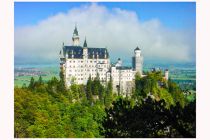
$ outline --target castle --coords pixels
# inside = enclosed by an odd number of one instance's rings
[[[86,84],[90,75],[93,80],[98,75],[102,84],[106,84],[112,78],[113,87],[113,91],[118,93],[122,95],[126,95],[127,93],[131,93],[134,84],[135,74],[138,72],[142,77],[145,76],[142,71],[143,69],[143,57],[141,53],[141,48],[140,50],[137,46],[134,51],[134,55],[132,58],[132,67],[127,67],[122,65],[120,57],[115,64],[110,64],[110,58],[108,50],[105,48],[95,48],[89,47],[85,38],[83,46],[80,46],[80,40],[78,31],[76,25],[72,37],[73,44],[70,46],[65,46],[64,43],[60,52],[60,68],[62,69],[65,81],[66,87],[70,87],[73,83],[80,84]]]

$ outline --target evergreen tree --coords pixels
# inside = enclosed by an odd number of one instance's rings
[[[59,85],[58,89],[62,92],[66,92],[66,89],[64,76],[63,69],[61,69],[59,74],[60,78]]]
[[[112,78],[110,75],[110,80],[107,85],[106,90],[105,100],[104,103],[107,108],[111,106],[109,105],[111,105],[113,96],[112,97],[113,92],[112,94],[113,89],[112,82]]]
[[[42,76],[40,74],[38,81],[39,85],[42,85],[43,83]]]
[[[30,90],[33,90],[35,86],[35,81],[33,77],[32,76],[28,87]]]
[[[88,100],[92,103],[93,99],[92,94],[92,83],[91,76],[89,76],[86,87],[86,95]]]

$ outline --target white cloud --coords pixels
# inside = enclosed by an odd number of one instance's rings
[[[182,62],[195,61],[195,37],[194,33],[187,31],[178,31],[164,27],[158,19],[153,19],[142,22],[134,11],[129,11],[118,8],[108,9],[105,7],[94,3],[71,9],[66,13],[59,13],[41,21],[37,25],[15,28],[15,58],[17,63],[24,62],[39,62],[54,61],[59,59],[58,53],[62,46],[62,41],[67,45],[71,45],[72,41],[71,40],[72,34],[75,26],[75,22],[77,22],[80,39],[80,44],[83,45],[84,38],[87,37],[87,42],[89,47],[107,47],[109,50],[112,61],[113,60],[119,57],[126,61],[130,61],[133,54],[133,51],[138,45],[142,50],[145,60],[160,60]]]

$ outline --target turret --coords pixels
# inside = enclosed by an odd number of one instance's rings
[[[85,36],[85,40],[83,46],[83,58],[86,58],[87,60],[88,56],[88,51],[86,38]]]
[[[79,34],[78,33],[76,25],[73,33],[72,42],[73,40],[73,46],[79,46]]]
[[[137,72],[139,72],[142,76],[142,69],[143,65],[142,67],[143,63],[143,57],[141,55],[141,51],[138,46],[134,51],[134,55],[132,65],[133,63],[133,69]]]
[[[118,60],[115,66],[117,67],[121,67],[122,65],[122,61],[119,57]]]
[[[168,80],[169,78],[169,70],[167,68],[165,71],[165,79]]]
[[[59,54],[61,59],[62,58],[64,57],[63,48],[64,50],[64,42],[63,42],[62,47],[62,49],[61,49]]]
[[[83,46],[85,48],[86,47],[87,48],[86,36],[85,39]]]

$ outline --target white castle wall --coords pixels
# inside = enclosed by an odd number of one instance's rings
[[[73,55],[70,59],[66,53],[66,56],[61,56],[61,66],[63,70],[66,84],[67,87],[71,86],[72,82],[76,83],[77,84],[86,84],[90,75],[93,80],[97,75],[98,72],[100,80],[103,83],[108,83],[106,82],[110,81],[110,76],[112,77],[113,83],[113,88],[114,92],[118,92],[117,86],[120,87],[120,94],[125,95],[127,94],[125,93],[131,93],[134,82],[135,75],[137,71],[141,72],[142,75],[142,70],[143,58],[139,49],[135,49],[134,53],[135,63],[135,67],[131,68],[123,68],[122,66],[122,62],[119,58],[117,63],[113,66],[111,66],[109,58],[105,55],[104,59],[99,59],[97,55],[92,58],[88,58],[88,49],[87,47],[83,47],[83,57],[79,59],[74,58]],[[72,38],[73,42],[73,46],[78,47],[79,45],[79,36],[75,36],[75,34],[74,33]]]

